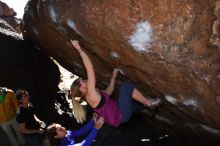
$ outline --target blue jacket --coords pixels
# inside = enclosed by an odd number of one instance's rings
[[[78,130],[72,131],[68,130],[66,136],[62,139],[61,144],[61,146],[74,146],[76,144],[74,140],[74,137],[80,136],[84,134],[89,133],[87,137],[80,143],[77,143],[77,146],[90,146],[93,141],[95,138],[97,133],[97,129],[94,126],[94,121],[92,120],[83,127]]]

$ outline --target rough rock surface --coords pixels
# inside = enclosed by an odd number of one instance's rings
[[[220,43],[219,39],[220,29],[220,1],[214,0],[200,0],[196,1],[176,0],[170,1],[152,0],[107,0],[103,1],[79,0],[72,1],[68,0],[63,1],[53,0],[48,1],[40,0],[31,0],[26,8],[23,24],[25,28],[23,32],[25,39],[30,40],[42,47],[45,48],[44,52],[55,58],[64,66],[77,75],[85,77],[85,71],[79,56],[75,50],[70,47],[70,39],[78,39],[87,52],[91,57],[94,64],[98,79],[102,85],[106,85],[112,71],[114,67],[119,67],[123,73],[148,95],[161,96],[165,101],[164,105],[156,114],[155,118],[148,121],[154,126],[165,129],[175,145],[182,145],[178,142],[184,140],[185,144],[198,145],[220,145],[220,89],[220,56],[219,51]]]
[[[11,8],[8,7],[6,3],[5,5],[5,3],[0,1],[0,21],[1,25],[3,23],[7,23],[9,25],[9,29],[15,31],[19,33],[21,33],[21,20],[15,17],[16,16],[16,12]],[[1,26],[2,28],[2,25]]]
[[[12,16],[12,17],[16,15],[16,12],[12,9],[14,8],[9,8],[8,5],[3,2],[0,1],[0,16]]]

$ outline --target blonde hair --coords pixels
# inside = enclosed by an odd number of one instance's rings
[[[73,114],[76,119],[78,123],[84,123],[82,122],[86,121],[86,114],[85,110],[80,103],[78,99],[78,101],[75,99],[80,98],[84,97],[83,96],[81,92],[79,90],[79,79],[76,79],[72,84],[70,88],[71,92],[72,101],[73,111],[72,109],[73,113]]]

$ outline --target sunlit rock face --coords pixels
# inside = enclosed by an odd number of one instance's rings
[[[219,36],[220,30],[220,2],[215,0],[184,1],[180,0],[167,1],[155,0],[140,0],[136,1],[122,0],[104,0],[106,1],[76,0],[72,1],[68,0],[63,1],[53,0],[31,0],[26,8],[23,24],[24,28],[23,32],[25,39],[29,40],[45,48],[44,52],[55,58],[64,66],[74,73],[85,78],[85,70],[78,54],[70,45],[70,39],[78,39],[93,61],[97,77],[101,84],[105,85],[110,77],[112,71],[114,67],[119,67],[122,73],[135,83],[135,84],[147,94],[158,96],[160,95],[166,101],[151,123],[157,127],[167,127],[166,130],[170,136],[173,143],[176,139],[175,145],[182,145],[177,142],[182,140],[189,144],[219,145],[220,131],[220,60],[219,48],[220,46]]]

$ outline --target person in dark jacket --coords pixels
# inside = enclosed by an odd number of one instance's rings
[[[25,141],[28,146],[40,146],[42,143],[43,139],[42,134],[43,136],[44,132],[43,128],[45,127],[45,123],[37,118],[37,117],[34,112],[33,106],[30,103],[29,99],[29,95],[27,91],[22,89],[16,91],[17,98],[19,102],[20,106],[17,112],[16,119],[17,120],[20,132],[23,134]]]

